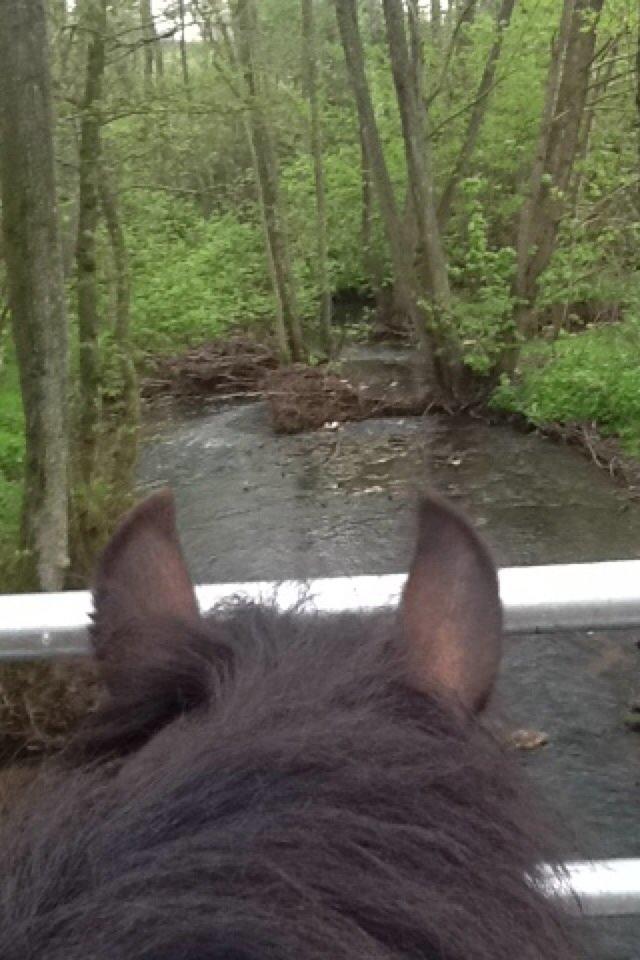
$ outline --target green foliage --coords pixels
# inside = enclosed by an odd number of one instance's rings
[[[487,183],[480,177],[466,179],[461,186],[463,201],[461,214],[467,221],[466,242],[454,251],[459,255],[450,268],[451,279],[460,287],[455,307],[456,328],[463,345],[465,361],[475,371],[482,374],[490,372],[505,343],[507,335],[512,331],[513,301],[511,287],[515,266],[515,251],[510,247],[491,249],[489,239],[489,225],[481,195],[487,190]]]
[[[24,455],[24,421],[17,369],[13,353],[11,351],[0,368],[0,483],[11,484],[21,480]]]
[[[133,291],[132,312],[132,335],[137,348],[146,351],[165,351],[183,348],[194,342],[218,335],[237,325],[268,324],[274,312],[273,299],[266,266],[261,228],[253,208],[246,208],[244,221],[228,212],[207,221],[193,205],[156,192],[129,212],[132,222],[128,233]]]
[[[209,3],[197,15],[212,28],[210,40],[188,43],[189,87],[183,83],[178,45],[169,39],[163,42],[164,74],[145,83],[138,3],[109,3],[109,36],[102,134],[105,158],[119,196],[130,262],[132,337],[137,362],[147,353],[174,352],[237,327],[271,331],[275,310],[247,132],[243,83]],[[490,372],[512,330],[516,225],[536,149],[552,40],[560,19],[561,0],[539,0],[534,4],[515,4],[466,182],[458,190],[444,240],[454,297],[453,321],[467,364],[480,374]],[[583,150],[559,213],[564,217],[554,258],[541,279],[536,306],[542,314],[552,306],[595,301],[622,305],[626,317],[640,318],[637,109],[630,92],[639,14],[633,0],[606,0],[599,26],[598,51],[589,95],[597,100],[587,149]],[[493,401],[537,420],[595,420],[639,452],[638,319],[618,327],[526,347],[520,382],[500,386]],[[307,335],[313,338],[318,296],[315,274],[316,226],[313,172],[309,149],[308,109],[301,59],[299,0],[259,0],[256,57],[261,82],[260,107],[269,121],[278,159],[298,300]],[[378,279],[390,280],[389,250],[376,208],[370,250],[363,249],[361,161],[357,119],[331,0],[316,3],[319,84],[326,184],[330,278],[333,292],[371,288]],[[468,6],[468,21],[451,40],[458,7],[442,4],[442,37],[436,42],[426,15],[424,27],[425,89],[437,196],[460,155],[472,104],[495,34],[494,11]],[[77,123],[85,56],[83,31],[77,30],[70,5],[65,28],[53,18],[52,49],[56,77],[59,198],[68,269],[71,274],[77,199]],[[9,355],[0,370],[0,549],[17,539],[24,444],[22,413],[14,360]],[[385,37],[373,38],[365,4],[361,21],[370,91],[399,210],[406,208],[406,168],[400,120]],[[110,328],[113,294],[111,253],[102,227],[97,248],[105,401],[118,395],[120,371]],[[110,491],[99,484],[84,500],[110,510]],[[342,333],[350,337],[366,337],[367,319]],[[166,14],[177,26],[178,6],[166,5]],[[78,515],[89,514],[77,490]]]
[[[495,392],[491,403],[499,409],[522,413],[534,423],[577,421],[595,423],[603,433],[619,435],[630,454],[640,456],[640,320],[634,319],[617,326],[599,328],[579,334],[564,335],[554,344],[534,344],[523,353],[521,376],[516,383],[504,382]]]
[[[329,248],[329,267],[331,283],[334,290],[360,289],[368,286],[371,280],[366,271],[366,252],[362,245],[362,191],[359,148],[354,144],[326,155],[325,162]],[[311,157],[304,156],[286,165],[282,172],[282,187],[290,213],[289,221],[294,253],[301,285],[300,292],[301,309],[306,316],[312,316],[318,293],[313,276],[313,261],[316,249],[315,200]],[[377,255],[384,260],[386,255],[381,224],[376,218],[373,241]]]
[[[20,559],[16,549],[18,538],[22,497],[22,466],[24,458],[24,421],[15,359],[12,351],[8,351],[0,368],[0,590],[11,590],[19,588],[18,568]]]

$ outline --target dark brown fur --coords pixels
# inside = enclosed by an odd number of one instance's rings
[[[0,957],[4,960],[497,960],[556,960],[575,956],[563,917],[528,879],[540,861],[553,856],[516,769],[471,713],[490,693],[497,661],[499,622],[495,573],[484,548],[462,520],[434,501],[423,508],[419,544],[398,623],[386,617],[309,616],[238,603],[200,621],[173,533],[170,501],[157,498],[153,509],[130,516],[108,549],[97,578],[95,643],[109,695],[66,758],[74,768],[48,772],[33,786],[0,837]],[[419,616],[419,595],[427,604]]]

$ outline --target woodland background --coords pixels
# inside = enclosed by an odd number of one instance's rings
[[[140,420],[139,381],[160,357],[240,332],[267,344],[281,365],[330,363],[345,340],[400,336],[424,357],[425,380],[443,408],[518,412],[535,424],[594,424],[601,435],[616,437],[626,455],[640,457],[640,27],[637,0],[359,0],[179,0],[152,8],[150,0],[0,0],[0,145],[3,241],[0,251],[0,589],[75,586],[132,489]],[[343,304],[358,306],[345,323]]]

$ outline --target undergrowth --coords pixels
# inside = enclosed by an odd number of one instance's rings
[[[22,469],[24,457],[24,425],[17,369],[14,360],[9,355],[0,368],[0,590],[13,590],[19,588],[19,558],[16,548],[19,538],[20,515],[22,498]]]
[[[605,326],[574,334],[565,334],[552,344],[537,342],[528,346],[522,354],[519,379],[512,383],[503,383],[494,393],[491,406],[511,412],[519,412],[535,424],[577,422],[594,424],[603,435],[619,436],[626,453],[640,458],[640,321],[634,318],[617,325]]]

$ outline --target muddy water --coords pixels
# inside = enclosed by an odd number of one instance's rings
[[[177,415],[154,432],[141,457],[140,482],[149,489],[169,482],[176,492],[180,525],[194,577],[201,582],[395,572],[406,569],[411,543],[411,504],[423,484],[432,485],[463,506],[484,532],[500,565],[640,558],[640,507],[577,453],[543,439],[475,421],[429,417],[370,421],[293,437],[273,437],[264,404],[255,403]],[[571,854],[586,857],[640,856],[640,735],[625,731],[623,717],[630,698],[640,690],[640,654],[635,646],[638,635],[611,632],[511,638],[499,690],[499,706],[515,726],[545,731],[549,745],[523,757],[523,761],[576,837]],[[640,959],[640,917],[593,922],[597,958]],[[378,378],[410,377],[404,356],[362,350],[350,363]]]

